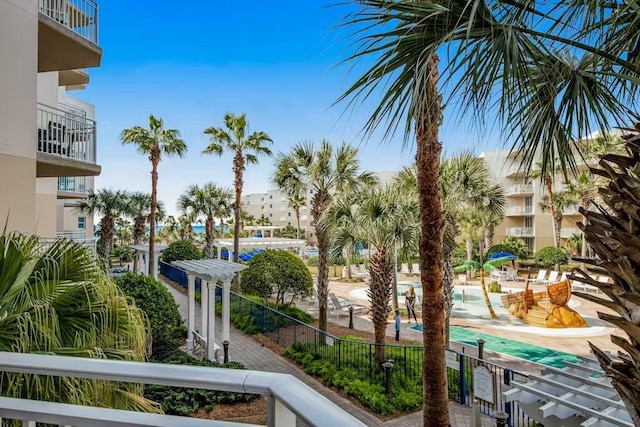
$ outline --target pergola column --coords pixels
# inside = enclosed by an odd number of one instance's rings
[[[208,301],[208,282],[201,280],[201,326],[200,335],[204,338],[208,338],[208,324],[209,320]]]
[[[193,334],[195,327],[195,281],[196,277],[192,274],[188,274],[188,319],[187,346],[188,351],[193,349]]]
[[[158,280],[159,261],[160,253],[159,251],[155,251],[154,254],[154,264],[155,268],[153,272],[153,278],[157,280]]]
[[[232,278],[230,277],[225,278],[223,283],[222,304],[222,314],[223,328],[222,333],[223,337],[223,341],[230,341],[230,290]]]
[[[208,314],[209,323],[207,341],[207,358],[212,361],[215,361],[215,294],[215,289],[216,285],[215,282],[207,282],[208,303],[210,316]]]

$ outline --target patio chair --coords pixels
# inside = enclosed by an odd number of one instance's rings
[[[370,278],[370,274],[366,268],[364,264],[360,264],[359,267],[360,274],[362,278],[368,279]]]
[[[410,274],[409,268],[407,263],[402,263],[401,266],[401,274],[408,275]]]
[[[531,279],[531,281],[535,284],[542,284],[545,282],[545,278],[547,274],[547,270],[545,269],[540,269],[537,276],[535,279]]]
[[[517,269],[511,268],[507,268],[506,271],[506,280],[511,281],[518,281],[518,273]]]
[[[333,309],[332,311],[337,317],[341,314],[349,314],[351,306],[353,308],[354,314],[365,314],[366,310],[364,306],[358,304],[347,300],[339,300],[337,296],[333,293],[329,293],[329,297],[333,305]]]
[[[549,273],[549,277],[545,280],[543,280],[544,285],[545,284],[549,284],[556,283],[559,275],[559,272],[557,271],[552,271]]]
[[[456,277],[458,277],[458,284],[462,285],[466,285],[467,283],[467,275],[465,274],[460,274]]]
[[[412,273],[415,275],[420,275],[420,267],[418,263],[413,263],[412,266]]]
[[[352,276],[357,277],[361,277],[361,273],[357,270],[356,265],[351,264],[350,267],[350,271]]]

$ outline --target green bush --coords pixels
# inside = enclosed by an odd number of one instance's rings
[[[513,236],[507,236],[498,244],[492,246],[487,252],[487,256],[499,252],[508,252],[513,254],[520,259],[524,259],[532,257],[532,253],[527,246],[525,241],[521,238]]]
[[[310,256],[306,261],[306,265],[309,266],[318,266],[319,258],[318,256]]]
[[[180,240],[172,243],[162,252],[162,259],[166,264],[176,260],[196,260],[202,258],[202,253],[192,242],[185,240]]]
[[[208,412],[213,409],[214,403],[230,403],[249,402],[257,399],[258,395],[185,388],[156,385],[146,385],[144,392],[144,397],[159,403],[166,414],[185,416],[191,415],[201,408]],[[189,355],[180,350],[176,350],[168,354],[164,363],[208,367],[214,369],[220,368],[245,369],[241,363],[231,362],[224,364],[217,364],[206,359],[200,360]],[[211,371],[211,375],[215,376],[215,371]]]
[[[268,250],[254,256],[248,264],[248,268],[242,271],[240,284],[243,292],[248,294],[260,296],[266,299],[276,293],[276,304],[283,304],[285,296],[291,294],[292,298],[309,296],[313,288],[313,280],[310,272],[302,260],[290,252],[279,250]]]
[[[492,293],[497,293],[501,292],[501,285],[496,281],[491,281],[488,286],[488,291]]]
[[[149,320],[152,337],[152,359],[161,360],[180,346],[179,340],[186,336],[186,329],[177,305],[173,297],[162,283],[149,276],[132,273],[128,273],[116,279],[116,284],[126,295],[134,300],[136,306],[146,313]]]
[[[563,265],[568,263],[568,254],[564,249],[551,246],[548,246],[541,249],[536,253],[535,258],[538,264],[543,267],[552,267],[556,265],[556,264]]]
[[[460,242],[455,246],[453,253],[454,265],[459,265],[463,263],[467,260],[466,242]],[[479,244],[476,242],[474,242],[473,247],[473,260],[479,262]]]
[[[518,259],[520,260],[516,260],[516,265],[520,268],[536,267],[538,262],[534,259]]]

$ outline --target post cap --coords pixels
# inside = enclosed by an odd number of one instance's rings
[[[508,413],[507,413],[503,411],[495,411],[494,414],[495,418],[499,420],[507,420],[509,416]]]
[[[390,369],[392,369],[394,365],[392,361],[390,359],[382,364],[382,366],[385,370]]]
[[[477,342],[479,344],[485,344],[486,342],[486,341],[482,339],[478,339]]]
[[[224,340],[223,343],[223,345],[229,345],[230,342],[228,340]]]

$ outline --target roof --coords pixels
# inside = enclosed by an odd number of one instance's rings
[[[280,226],[276,226],[270,225],[268,226],[245,226],[244,229],[253,231],[254,230],[278,230],[284,228]]]
[[[147,245],[131,245],[130,247],[136,251],[139,252],[148,253],[149,251],[149,246]],[[167,248],[167,246],[163,245],[154,245],[154,250],[157,254],[161,252]]]
[[[233,278],[237,272],[238,272],[248,267],[247,266],[232,262],[214,259],[206,259],[202,260],[183,260],[171,262],[171,265],[186,271],[189,274],[210,282],[214,282],[218,280],[229,280]]]
[[[299,239],[277,238],[266,237],[262,238],[239,238],[239,248],[277,248],[298,247],[302,247],[306,246],[306,241]],[[214,246],[232,248],[234,245],[233,238],[214,239]]]

